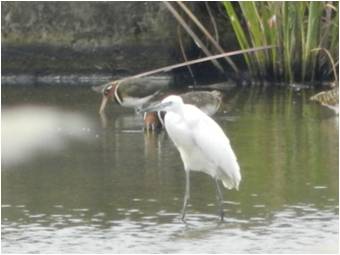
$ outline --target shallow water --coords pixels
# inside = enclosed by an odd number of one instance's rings
[[[223,108],[213,117],[227,133],[240,164],[243,178],[239,191],[224,190],[226,220],[220,223],[217,214],[214,183],[209,176],[196,172],[191,174],[191,201],[185,225],[179,218],[185,184],[183,167],[178,152],[165,133],[143,133],[141,117],[136,115],[133,110],[111,105],[105,120],[97,114],[100,98],[88,88],[58,86],[54,87],[10,87],[2,87],[2,109],[24,104],[54,107],[65,112],[75,112],[90,119],[91,125],[78,127],[80,132],[86,131],[86,141],[71,140],[62,149],[39,153],[22,162],[8,164],[2,163],[2,252],[9,253],[324,253],[338,252],[338,188],[339,184],[338,165],[338,119],[327,109],[308,101],[310,91],[295,92],[291,90],[262,88],[226,91]],[[49,140],[42,135],[36,138]],[[1,150],[7,150],[4,144]]]

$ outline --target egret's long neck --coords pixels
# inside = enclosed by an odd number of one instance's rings
[[[184,118],[184,104],[180,104],[182,105],[175,106],[177,107],[173,109],[173,112],[179,115],[179,117]]]

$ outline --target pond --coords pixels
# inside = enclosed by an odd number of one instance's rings
[[[6,164],[7,156],[2,155],[2,205],[1,214],[2,252],[7,253],[328,253],[338,252],[339,186],[338,117],[327,109],[307,100],[313,92],[307,90],[295,91],[284,88],[273,89],[268,87],[247,88],[225,91],[223,107],[213,117],[225,131],[238,158],[243,178],[238,191],[224,190],[225,221],[219,221],[214,182],[208,175],[195,172],[191,173],[191,197],[185,224],[179,219],[185,184],[183,165],[178,152],[165,132],[144,133],[142,118],[130,109],[111,104],[104,119],[97,114],[101,98],[87,87],[58,86],[2,86],[2,129],[9,124],[4,121],[6,110],[21,105],[34,105],[42,109],[47,106],[67,114],[74,113],[89,120],[77,126],[75,132],[84,133],[80,139],[66,137],[67,142],[58,149],[43,147],[58,144],[58,137],[52,140],[43,130],[34,137],[40,143],[41,151],[24,159],[17,158]],[[4,140],[14,144],[17,136],[26,130],[24,124],[9,130]],[[51,128],[61,130],[60,123],[73,121],[68,115]],[[27,115],[27,123],[37,124],[37,131],[42,126]],[[2,151],[12,144],[2,143]]]

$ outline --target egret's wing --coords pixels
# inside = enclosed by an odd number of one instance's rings
[[[201,116],[199,120],[193,129],[193,138],[195,142],[205,156],[217,166],[217,177],[221,179],[224,185],[228,188],[237,188],[241,178],[239,167],[236,157],[230,145],[229,139],[226,136],[218,124],[211,118],[200,111]]]

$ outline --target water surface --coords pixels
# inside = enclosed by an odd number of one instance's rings
[[[240,164],[243,178],[239,191],[224,190],[225,204],[225,221],[220,223],[217,214],[214,183],[209,176],[196,172],[191,174],[191,201],[185,225],[179,218],[185,182],[183,167],[178,153],[166,133],[143,133],[142,128],[142,119],[131,110],[112,104],[104,120],[97,114],[100,98],[88,88],[59,86],[43,87],[20,87],[2,86],[2,111],[18,105],[33,105],[54,107],[63,111],[81,114],[92,120],[92,126],[79,127],[89,139],[85,141],[72,140],[60,150],[37,154],[23,162],[7,165],[2,162],[2,229],[2,252],[9,253],[215,253],[326,253],[338,251],[338,161],[338,119],[327,109],[308,101],[311,91],[296,92],[284,89],[254,88],[241,89],[226,92],[223,107],[214,117],[227,133]]]

